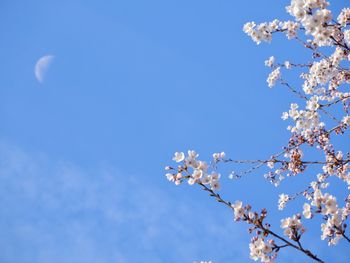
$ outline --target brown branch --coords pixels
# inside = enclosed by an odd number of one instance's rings
[[[320,104],[320,107],[329,107],[342,101],[348,99],[350,99],[350,95],[346,96],[345,96],[334,101],[326,104]]]
[[[350,238],[349,237],[345,235],[345,229],[343,230],[336,226],[334,226],[335,228],[336,229],[340,232],[343,237],[350,243]]]
[[[290,84],[286,82],[282,79],[281,78],[280,83],[285,86],[292,92],[298,96],[298,97],[303,99],[307,101],[308,99],[307,97],[300,92],[295,89],[289,85]],[[327,111],[321,107],[319,109],[325,114],[335,121],[335,122],[340,123],[342,122],[337,119],[331,114]]]
[[[241,160],[227,159],[223,159],[225,160],[221,160],[225,163],[230,162],[240,164],[254,164],[258,163],[261,164],[265,164],[269,162],[280,163],[289,163],[289,161],[279,160],[274,159],[270,160]],[[340,162],[342,163],[340,164],[345,164],[349,162],[350,162],[350,159],[346,159],[344,160],[340,160],[332,162],[313,161],[301,161],[302,164],[323,164],[321,165],[330,164],[336,164]]]
[[[298,240],[298,245],[296,245],[287,240],[283,237],[277,234],[271,230],[267,228],[265,228],[262,224],[258,223],[259,224],[254,224],[256,227],[269,234],[273,236],[279,240],[285,243],[284,245],[280,246],[280,248],[289,246],[300,251],[309,257],[318,262],[324,263],[324,261],[319,258],[309,250],[305,249],[301,246],[300,242]],[[201,183],[197,183],[204,189],[202,190],[209,192],[211,196],[215,198],[219,203],[222,203],[228,207],[232,210],[234,210],[231,202],[225,200],[218,194],[205,185]]]
[[[350,238],[345,235],[344,231],[343,230],[342,235],[350,244]]]
[[[350,48],[345,44],[347,43],[342,43],[337,40],[332,36],[329,37],[334,41],[334,44],[343,48],[349,51],[350,51]]]

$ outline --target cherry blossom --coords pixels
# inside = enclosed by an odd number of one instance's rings
[[[270,263],[274,262],[275,256],[275,255],[268,256],[273,251],[272,246],[273,242],[271,241],[265,242],[265,240],[261,237],[254,237],[249,245],[250,251],[250,258],[254,260],[255,261],[259,260],[262,262]]]
[[[286,194],[281,194],[280,196],[279,194],[278,207],[279,210],[283,210],[285,207],[287,203],[290,199],[290,197]]]
[[[185,156],[183,152],[176,152],[174,155],[173,160],[177,162],[180,162],[184,160]]]
[[[175,153],[173,159],[176,163],[176,167],[166,166],[166,179],[177,185],[187,181],[189,185],[199,186],[218,202],[222,204],[232,211],[234,221],[244,222],[249,225],[249,233],[254,234],[249,245],[251,260],[274,263],[280,250],[288,246],[318,262],[323,262],[315,253],[304,247],[302,236],[308,234],[301,221],[302,215],[306,222],[316,222],[315,218],[322,220],[316,224],[320,229],[319,241],[326,240],[331,247],[341,242],[350,242],[347,225],[350,213],[350,194],[345,198],[335,196],[331,187],[335,181],[350,189],[350,149],[341,149],[339,140],[349,141],[350,117],[350,71],[349,67],[350,55],[350,8],[343,8],[339,14],[334,14],[331,9],[331,4],[325,0],[291,0],[286,10],[292,19],[285,21],[275,20],[259,23],[252,21],[245,24],[242,30],[257,44],[272,41],[275,34],[285,34],[288,40],[300,45],[308,51],[309,55],[304,62],[287,61],[271,56],[264,63],[271,71],[267,77],[268,87],[280,86],[287,89],[294,97],[290,106],[286,105],[281,117],[286,123],[289,139],[280,152],[275,153],[267,158],[252,160],[229,159],[224,152],[215,152],[208,161],[198,159],[199,155],[193,150]],[[262,175],[276,187],[296,177],[304,176],[309,182],[300,184],[301,192],[280,194],[277,201],[278,209],[288,211],[285,204],[301,198],[300,206],[297,213],[282,219],[279,231],[267,222],[267,211],[264,207],[260,212],[253,211],[251,205],[238,200],[232,203],[221,196],[219,190],[225,187],[218,169],[224,165],[229,165],[234,170],[227,176],[231,179],[238,179],[251,174]],[[292,82],[286,79],[295,74]],[[321,156],[315,160],[311,156]],[[242,163],[245,168],[239,168]],[[283,234],[278,233],[282,228]],[[309,154],[314,151],[318,154]]]

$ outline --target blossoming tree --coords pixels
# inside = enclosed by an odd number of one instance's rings
[[[293,21],[283,21],[275,20],[271,22],[258,24],[251,22],[245,24],[243,30],[255,43],[270,42],[275,33],[285,34],[287,38],[309,50],[311,55],[308,62],[299,63],[286,61],[280,64],[271,56],[264,64],[272,69],[267,79],[269,88],[278,84],[284,86],[304,102],[300,105],[292,102],[289,112],[282,112],[282,119],[289,121],[290,140],[281,152],[274,154],[269,158],[262,160],[236,160],[227,158],[224,152],[214,154],[210,161],[199,160],[197,152],[190,150],[186,156],[184,152],[176,152],[173,159],[178,165],[166,167],[168,180],[178,185],[186,181],[189,185],[198,185],[220,203],[232,210],[235,221],[243,221],[249,225],[249,231],[253,236],[249,245],[251,259],[263,262],[273,262],[281,249],[288,247],[305,254],[309,259],[319,262],[325,262],[304,245],[302,238],[306,231],[303,225],[303,220],[312,220],[318,216],[321,220],[321,239],[327,241],[329,246],[336,245],[340,240],[350,243],[346,222],[350,213],[350,196],[347,192],[347,198],[340,199],[329,192],[330,178],[336,178],[350,189],[350,152],[341,151],[333,143],[334,137],[342,137],[344,141],[349,139],[347,131],[350,126],[350,93],[348,87],[350,80],[350,71],[349,67],[350,53],[350,8],[345,8],[336,16],[328,9],[330,4],[325,0],[292,0],[286,11],[293,17]],[[225,199],[219,194],[220,184],[220,175],[217,171],[217,166],[230,163],[251,165],[250,169],[229,175],[233,178],[239,178],[244,174],[257,172],[259,168],[266,165],[270,170],[264,177],[278,187],[281,181],[287,177],[302,175],[309,166],[316,166],[318,171],[312,181],[303,186],[304,190],[298,193],[287,193],[279,195],[278,208],[283,211],[287,203],[296,199],[304,199],[304,204],[300,209],[300,213],[295,214],[281,220],[282,233],[267,222],[267,209],[255,212],[251,206],[240,201],[231,202]],[[282,71],[291,71],[297,68],[303,72],[300,76],[300,87],[291,85],[282,75]],[[323,157],[318,160],[309,159],[305,153],[307,148],[315,148]]]

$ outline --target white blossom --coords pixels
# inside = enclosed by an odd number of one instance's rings
[[[278,204],[278,208],[279,210],[283,210],[285,208],[286,204],[290,199],[290,197],[286,194],[280,194],[279,197]]]
[[[350,8],[343,8],[337,19],[338,23],[342,25],[342,26],[346,26],[350,21]]]
[[[284,64],[285,68],[287,69],[291,69],[291,63],[289,61],[285,61]]]
[[[288,112],[283,112],[281,117],[283,121],[284,120],[287,120],[289,116]]]
[[[215,161],[225,158],[225,152],[221,152],[219,153],[214,153],[213,156],[214,160],[217,160]]]
[[[174,182],[175,180],[175,176],[173,174],[169,173],[167,173],[166,176],[168,180]]]
[[[270,73],[267,80],[268,84],[268,85],[271,89],[275,84],[278,79],[280,79],[281,76],[280,67],[277,67],[275,70]]]
[[[301,223],[300,218],[298,215],[293,215],[293,217],[289,217],[281,220],[281,228],[284,229],[284,235],[289,237],[291,239],[295,238],[297,233],[300,231],[303,231],[303,227]]]
[[[260,260],[261,262],[270,263],[274,262],[275,257],[274,255],[270,256],[269,254],[272,252],[272,248],[271,244],[273,244],[273,242],[265,242],[263,238],[261,237],[253,237],[249,245],[250,251],[250,258],[254,260],[255,261]]]
[[[350,45],[350,30],[344,30],[343,35],[344,33],[344,39],[348,45],[349,43]]]
[[[192,175],[192,176],[194,179],[198,179],[202,178],[203,174],[203,170],[199,169],[195,169]]]
[[[346,115],[348,116],[344,116],[342,120],[342,122],[348,126],[350,126],[350,116]]]
[[[173,159],[175,162],[180,162],[184,160],[185,158],[185,156],[183,152],[175,152]]]
[[[210,184],[211,189],[214,191],[221,189],[220,188],[220,183],[217,181],[211,181]]]
[[[242,201],[236,201],[235,204],[232,205],[232,207],[234,210],[234,220],[237,221],[241,219],[245,212],[245,210],[242,205],[243,205]]]
[[[304,203],[303,208],[303,214],[306,219],[310,219],[312,217],[311,208],[310,204],[306,203]]]
[[[265,60],[265,66],[270,67],[272,67],[274,65],[275,61],[275,57],[273,56],[272,56],[267,60]]]

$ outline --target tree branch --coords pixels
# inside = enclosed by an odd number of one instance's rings
[[[297,241],[298,245],[296,245],[287,240],[283,237],[277,234],[271,230],[267,228],[266,228],[261,224],[255,224],[256,227],[269,234],[273,236],[284,243],[285,244],[279,247],[282,247],[280,248],[289,246],[303,253],[314,260],[318,262],[324,263],[324,261],[319,258],[309,250],[305,249],[301,246],[300,241]],[[232,203],[223,199],[221,196],[208,187],[202,183],[198,183],[203,189],[205,191],[209,192],[211,196],[215,198],[219,203],[223,203],[226,206],[233,210]]]

